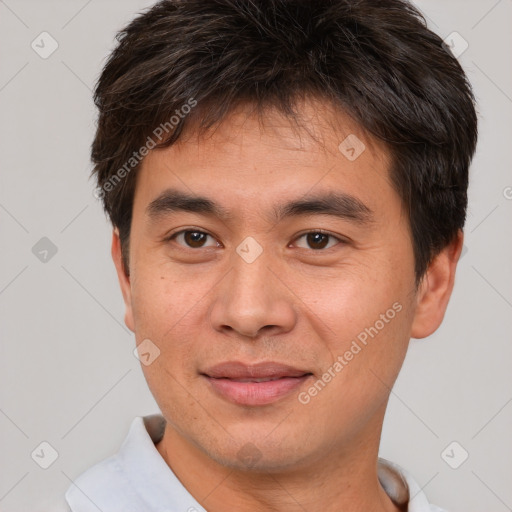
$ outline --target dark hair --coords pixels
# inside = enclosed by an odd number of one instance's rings
[[[390,176],[410,218],[417,285],[435,254],[452,241],[465,222],[467,202],[468,170],[477,141],[477,120],[471,87],[458,61],[446,50],[441,38],[428,29],[420,12],[404,0],[164,0],[140,15],[117,35],[118,45],[109,57],[96,86],[94,98],[99,111],[97,131],[92,147],[92,159],[105,210],[119,230],[125,268],[128,273],[128,248],[136,174],[145,147],[172,145],[192,122],[198,132],[214,126],[239,104],[250,102],[260,114],[272,106],[296,120],[294,106],[298,98],[317,97],[348,114],[368,133],[385,142],[392,157]]]

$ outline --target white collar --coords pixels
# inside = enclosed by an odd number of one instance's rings
[[[121,512],[207,512],[193,497],[181,483],[154,446],[162,437],[166,422],[161,413],[143,417],[139,416],[133,420],[128,434],[117,454],[98,463],[79,476],[66,492],[66,499],[73,512]],[[405,503],[409,500],[408,512],[443,512],[442,510],[429,504],[425,495],[419,486],[407,472],[397,465],[379,458],[378,474],[381,484],[392,500],[399,504]]]

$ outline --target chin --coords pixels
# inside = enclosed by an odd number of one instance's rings
[[[286,437],[271,440],[260,435],[258,440],[253,437],[246,435],[235,440],[231,438],[221,445],[220,439],[216,446],[206,450],[209,457],[221,465],[237,471],[246,471],[256,473],[275,473],[299,467],[309,458],[307,453],[304,453],[304,442],[294,444],[286,443]]]

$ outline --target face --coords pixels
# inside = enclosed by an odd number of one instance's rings
[[[301,106],[304,128],[297,128],[279,113],[268,111],[263,124],[248,109],[235,112],[205,137],[190,136],[170,148],[149,152],[137,177],[130,242],[130,276],[123,273],[118,240],[114,233],[113,252],[126,304],[126,324],[133,330],[149,364],[142,366],[147,382],[165,418],[179,437],[223,465],[242,468],[247,465],[268,470],[305,465],[335,452],[348,452],[378,438],[389,390],[398,374],[411,336],[424,337],[438,327],[449,295],[452,263],[436,266],[444,271],[431,276],[430,287],[415,289],[413,252],[408,219],[389,180],[389,157],[385,147],[367,137],[349,118],[311,101]]]

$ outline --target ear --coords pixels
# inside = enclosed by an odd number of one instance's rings
[[[460,229],[455,239],[435,257],[429,266],[418,288],[416,299],[417,303],[411,331],[411,338],[424,338],[435,332],[442,322],[454,286],[456,267],[462,250],[464,235]]]
[[[125,323],[132,332],[135,332],[134,327],[133,314],[131,296],[131,285],[130,278],[125,269],[122,256],[121,245],[118,228],[113,229],[111,253],[116,269],[125,305]]]

